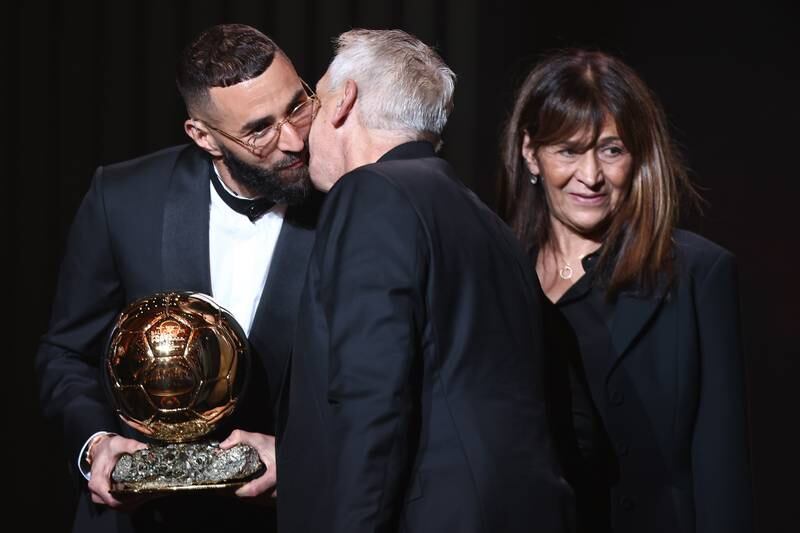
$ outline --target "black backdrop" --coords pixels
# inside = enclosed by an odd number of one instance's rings
[[[69,224],[97,165],[119,161],[185,140],[181,128],[184,112],[171,78],[177,53],[199,30],[219,22],[248,22],[272,36],[294,61],[300,74],[313,84],[327,67],[331,38],[352,27],[400,27],[435,45],[459,77],[454,113],[445,135],[445,155],[486,202],[492,204],[500,124],[511,106],[512,90],[542,51],[564,46],[590,46],[616,53],[629,62],[660,95],[692,169],[693,177],[709,203],[703,214],[684,215],[683,225],[722,244],[738,255],[748,361],[749,406],[758,532],[796,532],[799,523],[797,437],[798,321],[792,305],[800,296],[794,270],[800,171],[797,37],[789,5],[761,3],[704,12],[700,3],[652,7],[643,2],[582,5],[571,2],[444,0],[357,1],[329,2],[321,0],[243,1],[88,0],[79,2],[33,0],[11,6],[11,46],[3,84],[11,95],[5,102],[5,182],[13,219],[5,261],[15,261],[14,290],[13,373],[4,380],[10,418],[5,439],[16,451],[3,462],[14,462],[15,510],[24,512],[31,525],[66,530],[72,504],[58,434],[39,417],[32,363],[38,337],[46,327],[55,279]]]

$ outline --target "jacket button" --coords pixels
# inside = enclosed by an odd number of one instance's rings
[[[616,390],[611,393],[610,398],[611,403],[616,406],[621,405],[624,401],[624,395],[621,391],[617,390]]]
[[[634,502],[630,497],[626,496],[622,496],[619,501],[620,505],[623,510],[629,511],[633,509],[634,507]]]

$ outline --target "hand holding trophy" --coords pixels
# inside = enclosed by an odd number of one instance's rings
[[[133,302],[121,313],[112,332],[104,366],[106,382],[118,414],[124,422],[144,435],[163,443],[121,457],[112,474],[112,495],[122,497],[134,494],[154,494],[182,491],[235,488],[260,475],[265,470],[255,449],[243,443],[222,451],[217,443],[200,440],[232,413],[246,386],[249,355],[246,336],[234,318],[209,297],[199,293],[160,293]]]

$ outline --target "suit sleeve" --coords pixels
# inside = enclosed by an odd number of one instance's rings
[[[334,213],[326,227],[329,231],[321,268],[321,299],[329,329],[329,380],[328,385],[330,458],[333,476],[332,507],[335,516],[330,531],[346,533],[394,531],[410,468],[408,439],[413,400],[409,390],[409,376],[414,364],[421,310],[420,281],[423,258],[420,222],[408,200],[384,178],[365,171],[360,174],[348,175],[331,208]]]
[[[36,370],[39,381],[40,402],[45,416],[58,422],[62,428],[70,464],[74,465],[79,452],[89,436],[99,431],[118,431],[119,425],[107,401],[100,378],[100,362],[109,330],[122,306],[123,300],[121,285],[114,263],[103,197],[103,174],[99,168],[72,225],[59,275],[48,331],[40,341],[36,357]]]
[[[701,356],[700,367],[701,377],[698,410],[692,445],[694,492],[696,507],[697,533],[749,532],[753,531],[752,502],[747,433],[743,351],[741,340],[736,266],[733,256],[725,252],[717,260],[699,289],[697,307]]]

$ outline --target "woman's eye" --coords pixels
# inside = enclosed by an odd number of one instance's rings
[[[624,155],[625,151],[624,147],[612,145],[605,147],[601,150],[601,157],[608,159],[614,159],[618,157]]]

